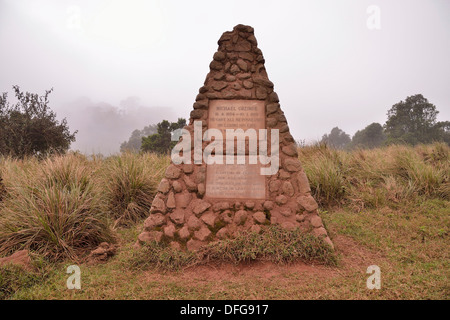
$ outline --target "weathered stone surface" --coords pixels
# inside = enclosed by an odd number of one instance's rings
[[[158,197],[155,197],[152,203],[151,210],[150,208],[150,213],[159,213],[157,212],[165,213],[166,211],[166,207],[164,202],[165,201]]]
[[[315,215],[311,217],[310,222],[312,226],[316,228],[321,227],[323,226],[322,219],[317,215]]]
[[[215,53],[213,57],[213,59],[217,61],[221,61],[225,59],[226,58],[226,54],[224,52],[220,51],[219,51]]]
[[[268,128],[272,128],[276,126],[278,122],[276,118],[267,118],[267,126]]]
[[[173,238],[174,236],[175,231],[176,229],[174,225],[170,225],[168,226],[167,226],[163,229],[164,233],[165,236],[169,238]]]
[[[142,242],[147,243],[154,241],[159,242],[161,241],[163,234],[162,232],[158,231],[147,231],[149,232],[145,232],[141,233],[138,237],[138,240]]]
[[[187,226],[183,226],[178,232],[179,237],[184,240],[190,237],[191,234]]]
[[[170,247],[176,250],[181,250],[181,246],[180,243],[176,242],[177,241],[173,241],[169,243]]]
[[[301,214],[297,214],[296,217],[296,221],[301,222],[303,222],[305,220],[306,216],[307,215]]]
[[[323,227],[318,227],[320,228],[316,228],[313,230],[313,234],[319,237],[325,237],[327,236],[327,232],[325,228]]]
[[[8,265],[9,264],[21,267],[25,269],[26,270],[31,270],[33,269],[30,256],[29,255],[29,251],[27,250],[20,250],[18,251],[17,251],[11,255],[3,258],[0,258],[0,266]]]
[[[191,215],[188,220],[187,223],[188,228],[191,230],[198,230],[202,225],[201,221],[194,215]]]
[[[283,165],[283,169],[287,170],[285,171],[293,172],[300,171],[302,167],[298,159],[288,158],[287,157],[284,161]]]
[[[272,192],[276,192],[280,189],[281,183],[281,181],[279,180],[272,180],[271,182],[270,180],[269,187],[269,191]]]
[[[314,199],[310,194],[306,194],[308,195],[302,195],[297,198],[297,202],[301,208],[305,209],[306,211],[311,212],[317,209],[318,207],[317,203]]]
[[[175,179],[179,178],[181,174],[181,170],[177,167],[175,165],[171,164],[166,170],[165,174],[166,178],[171,179]]]
[[[167,208],[171,209],[176,208],[176,202],[175,197],[173,192],[170,192],[167,199],[167,203],[166,201]]]
[[[210,69],[213,70],[221,70],[223,68],[223,64],[221,62],[214,60],[210,63]]]
[[[247,64],[244,60],[240,59],[238,59],[236,63],[241,70],[245,72],[249,69],[248,68]]]
[[[261,231],[261,227],[258,225],[253,225],[250,229],[250,231],[254,233],[258,233],[258,235]]]
[[[281,225],[281,227],[287,230],[292,231],[297,227],[296,225],[291,222],[287,221],[288,222],[283,222]]]
[[[158,189],[158,191],[165,194],[169,191],[170,187],[170,183],[168,179],[163,178],[160,183]]]
[[[203,241],[207,240],[210,235],[211,235],[211,231],[206,227],[201,227],[199,230],[194,232],[194,238],[198,240]]]
[[[192,164],[183,164],[183,169],[184,173],[189,174],[193,172],[194,170],[194,165]]]
[[[292,215],[292,212],[290,208],[284,208],[280,209],[280,212],[283,216],[288,217]]]
[[[203,197],[204,193],[205,195],[206,189],[205,185],[204,183],[200,183],[199,185],[198,183],[197,189],[198,195],[201,197]]]
[[[239,66],[238,66],[235,64],[233,64],[230,69],[231,74],[235,74],[239,72],[240,72],[240,70]]]
[[[221,228],[216,234],[216,237],[220,239],[224,239],[228,238],[229,234],[228,229],[225,227]]]
[[[288,198],[284,195],[280,195],[278,196],[277,196],[275,200],[278,205],[283,205],[287,203],[288,202]]]
[[[266,217],[265,213],[264,213],[260,211],[258,212],[257,212],[253,214],[253,218],[257,223],[264,224],[266,221]]]
[[[266,98],[267,96],[267,92],[265,88],[263,87],[257,87],[256,90],[256,98],[262,100]]]
[[[192,239],[186,243],[187,250],[188,249],[190,251],[194,251],[194,252],[199,250],[205,243],[204,242]]]
[[[178,208],[187,208],[187,207],[191,201],[192,197],[192,196],[189,192],[185,191],[185,192],[175,194],[175,198],[176,202]]]
[[[279,172],[279,178],[283,180],[289,179],[291,176],[292,175],[288,172],[282,169],[280,169]]]
[[[165,223],[166,219],[164,215],[160,213],[155,213],[157,214],[151,214],[150,217],[145,220],[144,225],[144,229],[149,230],[153,229],[153,228],[162,226]]]
[[[212,86],[213,89],[217,91],[221,91],[222,90],[228,86],[228,83],[223,81],[221,82],[215,82]]]
[[[298,155],[297,149],[295,144],[290,144],[290,145],[282,147],[282,152],[289,156],[292,156],[297,157]]]
[[[194,180],[187,176],[186,175],[183,179],[185,184],[188,191],[192,192],[196,192],[197,190],[197,184]]]
[[[212,227],[214,227],[215,224],[218,218],[218,215],[217,215],[212,212],[207,212],[201,216],[201,220],[206,224]]]
[[[230,203],[228,202],[219,202],[215,203],[213,207],[213,211],[217,212],[218,211],[226,210],[230,208]]]
[[[298,186],[299,188],[299,192],[302,194],[306,194],[310,192],[312,192],[311,191],[308,179],[304,171],[300,171],[298,174],[297,179]]]
[[[266,111],[267,115],[274,113],[278,111],[280,106],[278,103],[268,103],[266,107]]]
[[[211,204],[205,201],[201,200],[197,200],[195,205],[193,208],[193,210],[194,214],[198,215],[204,212],[211,207]]]
[[[290,181],[285,181],[282,186],[282,193],[289,197],[292,197],[294,194],[294,189]]]
[[[244,206],[246,207],[244,208],[250,209],[250,210],[254,208],[255,206],[255,202],[251,201],[246,201],[248,202],[245,202]]]
[[[268,210],[272,210],[274,207],[274,203],[271,201],[265,201],[263,205],[264,209]]]
[[[184,211],[180,209],[177,209],[169,215],[170,219],[176,224],[180,225],[184,223],[185,217]]]
[[[235,224],[236,223],[238,225],[244,224],[247,218],[247,212],[244,210],[240,210],[236,212],[233,220]]]
[[[176,193],[178,193],[182,191],[183,189],[183,188],[182,184],[178,181],[174,181],[172,185],[173,188]]]

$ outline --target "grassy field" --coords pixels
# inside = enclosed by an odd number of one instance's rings
[[[335,253],[330,253],[307,238],[288,248],[282,240],[292,234],[278,238],[273,234],[257,239],[246,238],[213,247],[200,259],[189,254],[156,247],[133,249],[158,183],[171,159],[150,154],[138,155],[127,154],[106,158],[85,156],[74,154],[44,160],[28,159],[23,160],[1,159],[0,212],[0,258],[20,249],[29,248],[33,253],[34,272],[27,272],[12,266],[0,267],[0,299],[446,299],[450,298],[449,265],[450,188],[450,148],[442,143],[415,147],[397,146],[348,152],[333,150],[321,145],[299,148],[299,156],[306,171],[315,197],[320,205],[320,213],[335,245]],[[119,250],[107,263],[93,265],[83,262],[86,253],[103,241],[116,242]],[[81,290],[67,290],[67,266],[78,263],[81,270]],[[366,288],[367,268],[375,264],[381,269],[381,290],[370,290]],[[225,258],[221,253],[225,246],[232,254]],[[267,254],[262,248],[273,248],[277,255]]]

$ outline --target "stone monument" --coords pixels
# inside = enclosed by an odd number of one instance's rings
[[[218,50],[214,55],[204,85],[200,88],[190,115],[189,123],[184,129],[184,134],[177,146],[184,141],[190,144],[182,153],[188,161],[178,164],[173,161],[167,169],[152,203],[149,217],[145,220],[143,232],[139,235],[137,245],[151,241],[165,241],[178,248],[196,250],[210,241],[232,237],[241,231],[260,232],[266,225],[277,224],[289,230],[297,228],[305,232],[311,232],[333,246],[317,210],[318,206],[312,196],[308,180],[299,160],[295,142],[289,131],[287,120],[280,106],[278,97],[264,67],[265,60],[254,35],[254,28],[238,24],[232,31],[223,33],[218,42]],[[228,129],[241,129],[259,133],[258,145],[252,145],[251,137],[243,138],[245,149],[230,148],[217,137],[221,133],[228,138]],[[210,157],[218,156],[220,149],[228,151],[226,161],[210,163],[201,155],[203,151],[211,150],[212,141],[217,142],[214,151],[210,152]],[[267,157],[265,163],[252,162],[250,158],[258,153],[273,156],[271,166],[276,162],[275,170],[268,168]],[[193,139],[200,136],[200,144]],[[236,137],[231,137],[233,144]],[[266,173],[261,173],[265,167]]]

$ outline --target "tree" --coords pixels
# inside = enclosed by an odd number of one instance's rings
[[[405,101],[401,101],[393,106],[387,113],[388,119],[384,126],[388,141],[388,143],[405,143],[413,145],[420,143],[430,143],[434,141],[443,141],[445,134],[445,123],[438,123],[436,119],[438,112],[436,107],[420,94],[407,97]]]
[[[157,126],[153,124],[145,127],[141,130],[134,130],[131,135],[131,136],[128,141],[123,142],[120,147],[120,151],[123,152],[129,151],[134,152],[139,152],[141,149],[142,142],[142,138],[157,133]]]
[[[56,114],[50,109],[48,97],[53,89],[46,91],[43,96],[27,92],[23,93],[18,86],[13,86],[14,91],[18,102],[15,104],[10,104],[7,99],[7,93],[3,93],[0,97],[0,154],[21,158],[28,156],[43,156],[55,153],[64,153],[69,149],[71,142],[75,141],[75,136],[77,131],[70,133],[65,117],[60,123],[56,118]]]
[[[177,129],[181,129],[186,126],[186,120],[180,117],[177,122],[170,123],[169,121],[165,120],[157,124],[157,133],[144,138],[143,136],[142,141],[141,150],[145,152],[146,151],[155,152],[161,154],[166,154],[174,147],[177,142],[175,141],[171,141],[171,135],[173,131]]]
[[[373,148],[378,147],[382,145],[386,139],[383,129],[382,125],[378,123],[372,123],[364,128],[363,130],[358,130],[355,134],[352,139],[352,147],[369,148]]]
[[[322,138],[321,142],[325,143],[328,145],[338,149],[344,149],[351,141],[351,137],[342,130],[337,127],[335,127],[331,130],[330,134],[324,134]]]

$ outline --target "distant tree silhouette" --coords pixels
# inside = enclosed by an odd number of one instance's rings
[[[430,143],[434,141],[448,141],[449,128],[448,121],[444,122],[437,122],[436,119],[439,112],[434,105],[428,102],[429,101],[420,94],[407,97],[405,101],[401,101],[393,106],[387,113],[388,119],[385,125],[384,125],[388,143],[405,143],[413,145],[420,143]]]
[[[351,144],[353,148],[359,147],[362,148],[373,148],[378,147],[382,145],[386,139],[383,129],[382,125],[378,123],[372,123],[364,128],[363,130],[358,130],[355,134],[352,139],[352,143]]]
[[[142,138],[142,142],[141,149],[143,151],[153,152],[161,154],[167,154],[174,147],[177,142],[175,141],[171,141],[171,135],[173,131],[177,129],[181,129],[186,126],[186,120],[180,117],[177,122],[170,123],[169,121],[165,120],[157,124],[157,133],[146,137]]]
[[[337,149],[344,149],[351,141],[351,137],[342,130],[337,127],[335,127],[331,130],[330,134],[324,134],[321,140],[322,143],[326,143],[328,145]]]
[[[146,137],[154,134],[157,133],[157,125],[153,124],[145,127],[141,130],[134,130],[131,135],[129,139],[121,144],[120,149],[121,152],[131,151],[132,152],[138,152],[141,150],[142,140],[143,137]]]
[[[18,86],[13,86],[14,91],[18,102],[15,104],[9,104],[7,97],[7,93],[3,93],[0,97],[0,154],[21,158],[28,156],[43,156],[54,153],[64,153],[69,149],[71,142],[75,141],[75,137],[76,131],[71,134],[65,118],[60,122],[56,120],[56,114],[50,109],[48,97],[52,90],[47,90],[43,96],[27,92],[23,93]]]

